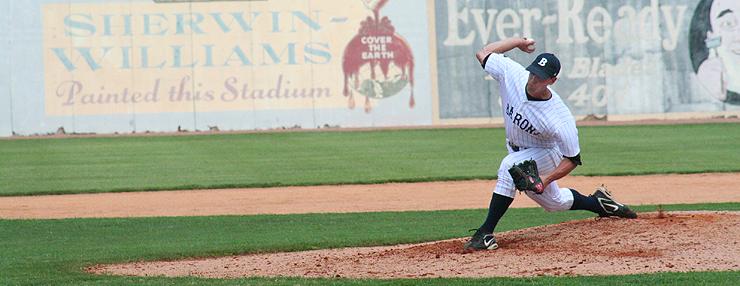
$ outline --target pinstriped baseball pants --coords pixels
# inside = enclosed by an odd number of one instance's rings
[[[545,177],[554,171],[564,157],[555,149],[533,148],[526,149],[515,152],[507,145],[509,153],[502,161],[498,170],[498,179],[494,191],[494,193],[513,198],[515,197],[516,193],[515,187],[511,176],[508,171],[513,165],[520,163],[526,160],[532,159],[537,162],[538,171],[541,177]],[[556,181],[548,185],[542,194],[538,194],[531,192],[524,193],[540,205],[547,211],[558,211],[569,210],[573,203],[573,195],[568,188],[559,188]]]

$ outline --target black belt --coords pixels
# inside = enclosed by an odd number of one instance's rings
[[[513,151],[515,152],[519,152],[521,150],[528,149],[526,148],[520,147],[515,145],[510,142],[508,142],[508,144]]]

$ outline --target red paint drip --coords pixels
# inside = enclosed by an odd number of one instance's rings
[[[401,70],[403,79],[408,80],[411,90],[409,106],[413,108],[415,104],[413,96],[414,79],[413,75],[414,67],[413,54],[409,45],[401,36],[395,33],[395,29],[387,17],[380,18],[379,11],[389,0],[382,0],[375,6],[373,11],[374,17],[368,17],[363,21],[357,35],[352,38],[345,49],[343,57],[344,87],[343,94],[350,102],[349,107],[354,109],[354,100],[349,86],[350,80],[353,80],[354,88],[359,90],[360,84],[360,69],[368,64],[371,72],[371,79],[375,80],[377,75],[374,68],[379,67],[386,80],[392,63]],[[371,108],[367,98],[365,108],[368,113]],[[381,51],[377,51],[381,44],[386,48]]]

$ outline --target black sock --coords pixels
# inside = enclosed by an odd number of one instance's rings
[[[574,197],[573,204],[570,210],[587,210],[599,214],[603,214],[604,211],[598,202],[596,198],[584,196],[575,190],[574,189],[570,189]]]
[[[490,203],[487,217],[485,221],[478,231],[479,232],[489,234],[487,233],[492,233],[501,217],[502,217],[509,207],[512,202],[513,202],[513,198],[508,197],[494,193]]]

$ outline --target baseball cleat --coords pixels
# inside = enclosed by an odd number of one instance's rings
[[[614,216],[624,218],[628,218],[632,219],[637,218],[637,214],[628,207],[620,203],[613,199],[613,198],[604,185],[596,188],[596,191],[590,196],[595,198],[598,202],[604,212],[599,214],[600,217],[605,217]]]
[[[464,246],[464,251],[489,250],[493,250],[499,248],[495,238],[493,234],[485,234],[481,232],[477,231],[471,238]]]

